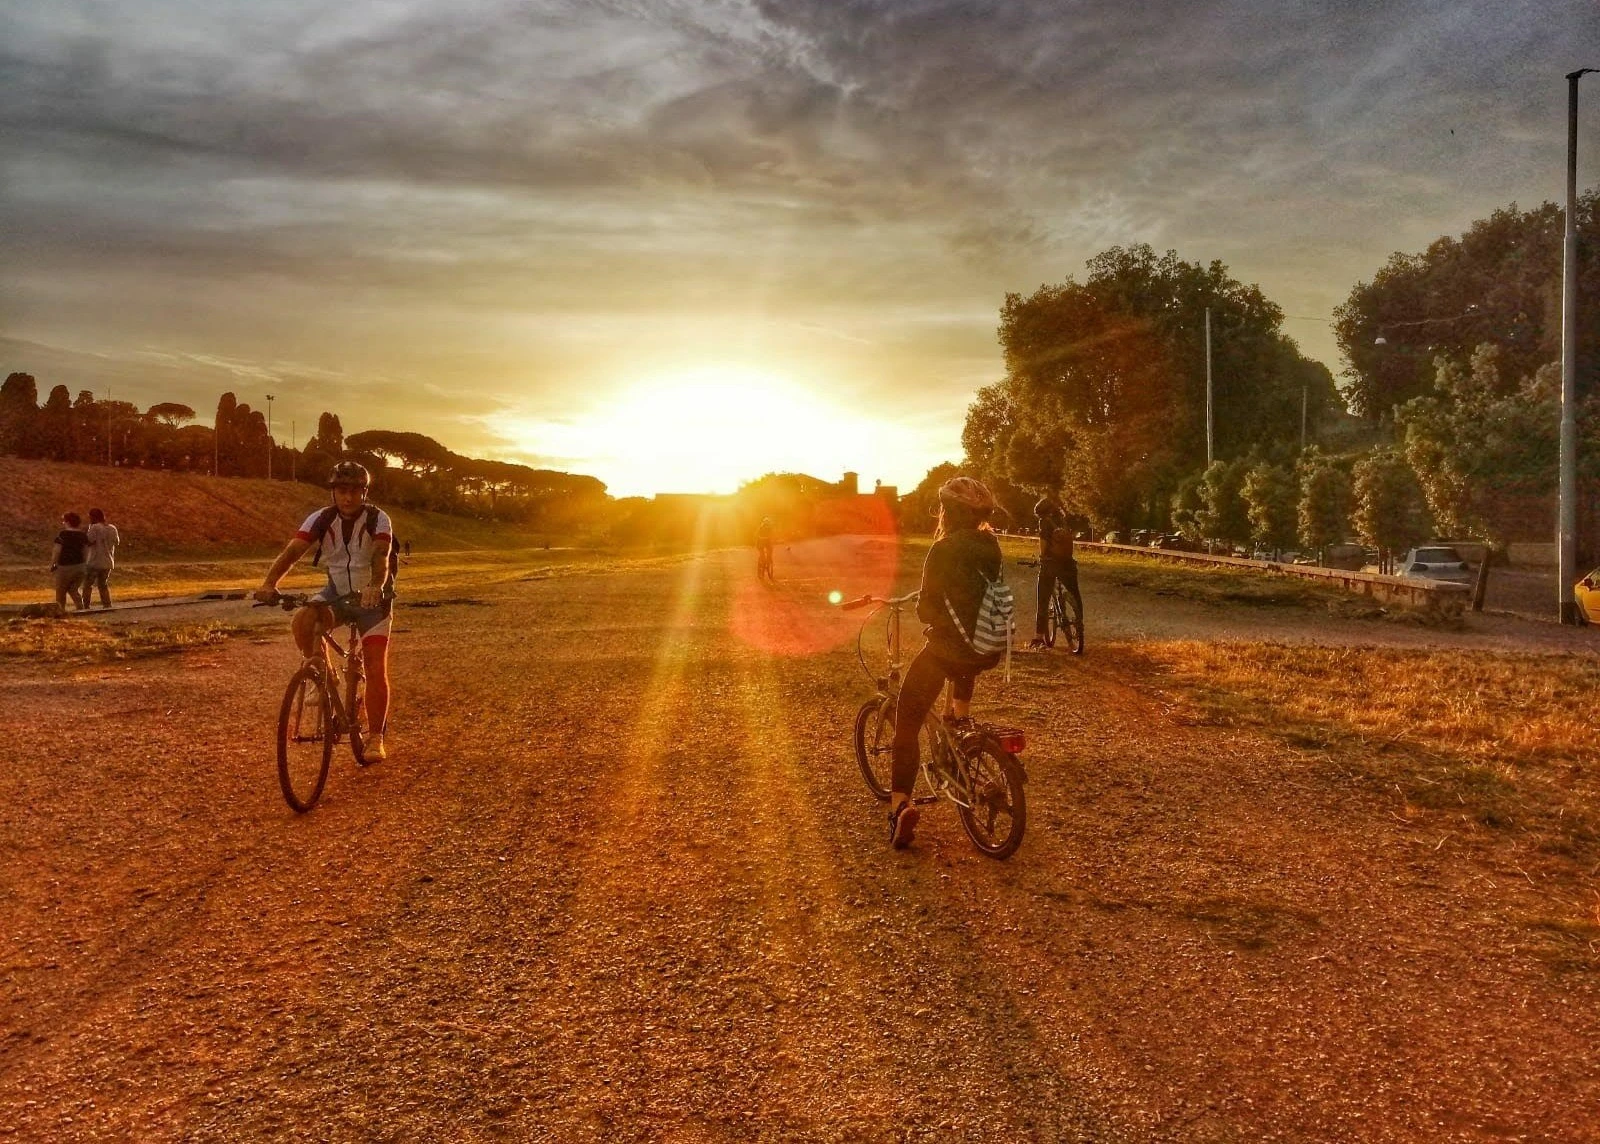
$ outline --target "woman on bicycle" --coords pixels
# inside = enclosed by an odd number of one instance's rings
[[[997,507],[991,492],[980,482],[970,477],[955,477],[938,490],[940,510],[935,539],[925,560],[917,614],[926,624],[927,643],[909,665],[898,698],[893,749],[889,827],[891,845],[900,849],[911,842],[919,811],[910,798],[919,766],[919,732],[947,680],[953,683],[952,713],[956,724],[968,719],[977,674],[998,665],[1000,654],[979,655],[969,643],[988,584],[1001,575],[1002,553],[989,522]]]

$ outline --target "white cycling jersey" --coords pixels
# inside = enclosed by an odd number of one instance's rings
[[[392,541],[393,529],[391,520],[380,508],[377,512],[373,531],[370,535],[365,528],[366,513],[364,509],[353,521],[336,515],[321,539],[320,562],[327,574],[330,587],[337,596],[362,591],[371,582],[373,554],[380,541]],[[308,517],[296,534],[300,540],[311,542],[315,525],[323,510],[319,510]]]

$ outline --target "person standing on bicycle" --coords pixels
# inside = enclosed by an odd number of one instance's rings
[[[327,572],[327,583],[313,599],[315,605],[295,611],[291,627],[297,646],[307,658],[317,653],[323,633],[342,623],[354,623],[360,633],[366,680],[366,709],[368,732],[362,752],[368,761],[380,761],[388,756],[384,738],[389,700],[387,657],[393,605],[390,558],[394,530],[388,514],[366,502],[371,478],[366,468],[353,460],[337,464],[328,482],[335,504],[308,517],[274,562],[254,596],[261,602],[274,602],[283,576],[310,550],[317,548],[316,560]],[[359,603],[346,602],[345,598],[359,592]]]
[[[1034,509],[1038,522],[1040,542],[1036,604],[1036,634],[1029,645],[1030,649],[1042,649],[1047,646],[1046,634],[1049,609],[1055,586],[1058,581],[1065,587],[1081,632],[1084,617],[1072,531],[1067,525],[1064,508],[1053,494],[1047,494],[1036,502]]]
[[[910,797],[920,765],[919,733],[947,680],[952,683],[952,713],[958,725],[968,719],[977,674],[997,666],[1001,653],[982,655],[974,652],[966,633],[974,631],[988,584],[1001,576],[1003,554],[988,521],[996,510],[996,501],[987,487],[972,477],[955,477],[938,489],[940,510],[935,539],[925,560],[916,615],[926,623],[927,643],[911,661],[900,690],[896,714],[889,819],[890,844],[898,849],[910,844],[919,813]]]

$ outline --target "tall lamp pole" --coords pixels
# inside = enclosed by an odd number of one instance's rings
[[[1562,362],[1558,546],[1558,598],[1560,623],[1575,624],[1579,621],[1572,591],[1576,574],[1577,467],[1576,388],[1577,261],[1577,231],[1576,227],[1578,90],[1581,76],[1600,69],[1583,68],[1568,74],[1568,136],[1564,238],[1561,358]]]
[[[1207,307],[1205,313],[1205,352],[1206,374],[1206,404],[1205,408],[1206,430],[1206,452],[1208,469],[1214,460],[1213,441],[1213,391],[1212,368],[1211,323],[1211,308]]]
[[[272,419],[272,404],[274,400],[274,395],[266,393],[267,409],[267,429],[268,433],[266,474],[268,480],[272,480],[272,463],[273,445],[271,433]]]

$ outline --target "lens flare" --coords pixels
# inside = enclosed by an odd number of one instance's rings
[[[829,592],[828,597],[828,602],[832,605],[838,606],[843,601],[843,594],[838,589]]]

